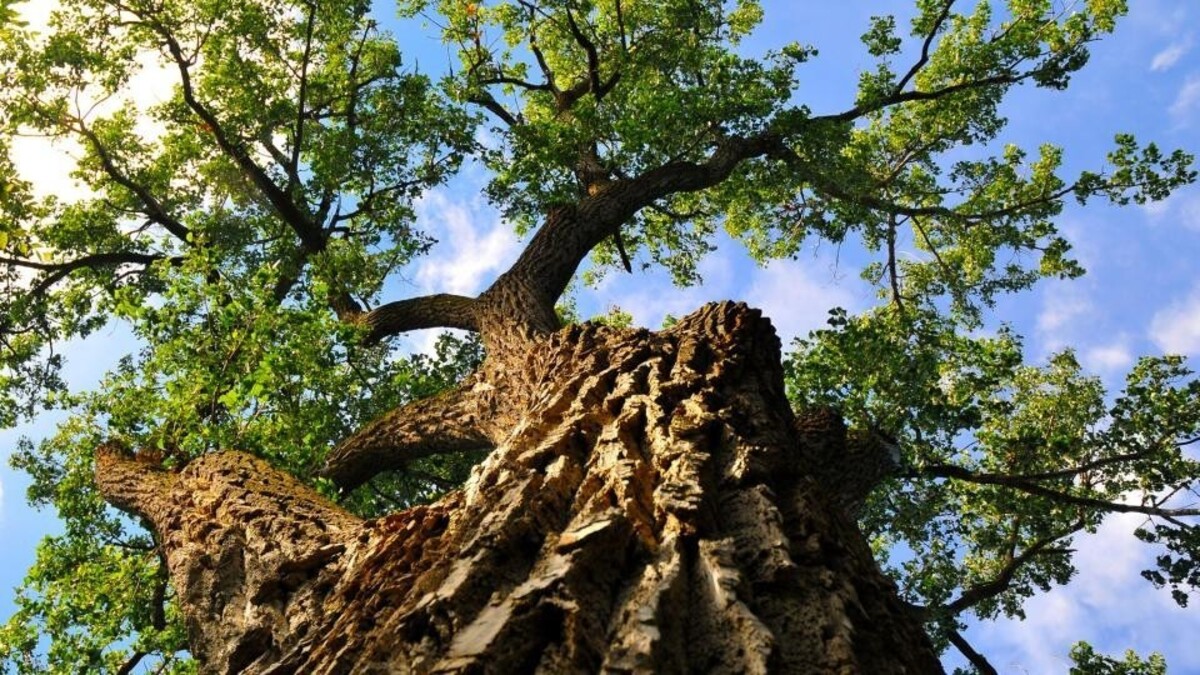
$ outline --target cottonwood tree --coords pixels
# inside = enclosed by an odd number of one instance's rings
[[[1161,547],[1160,568],[1146,574],[1184,600],[1197,579],[1195,510],[1179,504],[1200,473],[1181,449],[1200,434],[1200,387],[1178,358],[1143,359],[1113,401],[1067,352],[1041,368],[1023,363],[1018,336],[976,334],[993,299],[1048,278],[1081,275],[1053,221],[1068,200],[1152,201],[1194,178],[1189,157],[1119,136],[1105,166],[1066,178],[1059,148],[992,147],[1006,123],[996,109],[1014,87],[1063,88],[1126,9],[1119,0],[972,2],[919,0],[911,18],[874,18],[862,39],[874,62],[842,109],[810,110],[796,82],[814,51],[799,44],[750,58],[739,44],[762,18],[752,0],[627,0],[399,1],[399,11],[435,29],[459,60],[439,81],[412,68],[362,0],[59,0],[46,32],[22,26],[7,0],[0,52],[0,118],[6,139],[33,132],[77,144],[82,198],[40,198],[6,156],[0,198],[4,423],[56,409],[68,413],[53,436],[21,446],[13,461],[33,475],[32,503],[56,507],[66,529],[45,540],[0,640],[10,671],[209,672],[939,672],[938,653],[953,644],[981,672],[994,672],[960,633],[966,618],[1020,615],[1024,599],[1072,575],[1071,541],[1118,511],[1146,514],[1139,537]],[[785,360],[768,318],[739,303],[710,304],[658,332],[601,322],[565,324],[556,305],[589,256],[588,274],[659,264],[688,284],[719,226],[763,260],[792,255],[810,238],[859,242],[877,259],[863,274],[880,288],[881,306],[858,317],[838,311]],[[487,196],[527,238],[519,258],[478,296],[389,297],[385,285],[433,243],[414,224],[413,200],[469,163],[488,171]],[[63,343],[119,323],[137,343],[94,391],[73,391],[61,377]],[[444,338],[434,357],[397,358],[388,340],[408,330],[462,328],[476,338]],[[163,69],[175,82],[170,97],[143,111],[123,102],[139,69]],[[1118,666],[1080,646],[1080,668]],[[995,152],[948,154],[967,145]]]

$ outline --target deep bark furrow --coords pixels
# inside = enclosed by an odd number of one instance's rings
[[[186,610],[221,624],[194,633],[200,644],[236,646],[225,651],[196,649],[206,672],[345,673],[373,672],[940,673],[932,648],[870,557],[869,548],[835,501],[836,486],[818,486],[812,476],[830,476],[814,463],[839,461],[837,455],[815,455],[816,442],[800,443],[783,391],[778,342],[769,323],[753,310],[727,303],[707,307],[660,334],[586,325],[522,337],[524,349],[490,354],[482,370],[459,392],[395,412],[356,442],[378,454],[355,479],[388,462],[387,443],[406,452],[455,422],[437,419],[446,409],[496,446],[461,490],[432,505],[361,524],[302,490],[290,496],[287,477],[255,464],[267,478],[246,477],[244,456],[219,454],[180,474],[109,496],[140,510],[156,525]],[[318,547],[275,543],[282,537],[318,538],[313,524],[324,517],[334,523]],[[216,530],[198,528],[204,512],[216,512]],[[177,482],[198,493],[170,487],[168,499],[157,492]],[[202,488],[202,478],[227,488]]]
[[[689,648],[686,631],[688,592],[686,566],[680,538],[671,536],[660,543],[652,560],[631,577],[632,581],[622,592],[609,623],[609,641],[603,672],[657,672],[665,675],[685,672]]]
[[[772,657],[777,648],[775,636],[745,603],[743,598],[744,582],[740,571],[734,562],[729,540],[701,539],[691,567],[691,605],[688,643],[695,646],[690,650],[689,671],[728,675],[765,675],[771,671]]]

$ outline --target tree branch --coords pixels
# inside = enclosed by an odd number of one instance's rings
[[[535,21],[538,13],[538,8],[526,0],[517,0],[519,4],[527,10],[529,23],[528,40],[529,47],[545,79],[545,86],[537,85],[538,89],[545,89],[556,96],[560,93],[555,81],[555,76],[537,42]]]
[[[87,255],[70,261],[58,263],[45,263],[16,258],[0,257],[0,265],[6,265],[49,272],[30,291],[31,296],[42,295],[51,287],[61,281],[75,271],[82,269],[93,269],[124,264],[138,264],[149,265],[157,261],[168,260],[164,255],[129,252],[117,252]],[[174,264],[180,263],[182,258],[174,257],[169,259]]]
[[[183,98],[189,109],[198,116],[210,131],[221,150],[235,163],[276,212],[297,234],[305,246],[315,251],[324,250],[325,238],[319,226],[311,222],[309,215],[294,202],[291,196],[278,186],[235,139],[230,136],[216,116],[197,96],[190,72],[191,63],[184,54],[182,48],[172,32],[145,13],[129,9],[132,13],[140,19],[162,39],[178,71]]]
[[[152,195],[149,190],[126,175],[118,168],[112,156],[96,134],[84,124],[81,119],[77,119],[76,131],[87,140],[101,161],[101,166],[113,181],[130,191],[146,208],[145,215],[153,222],[160,225],[180,241],[189,242],[190,230],[169,214],[163,204]]]
[[[151,624],[154,629],[160,631],[164,630],[167,626],[166,611],[167,594],[169,586],[169,573],[167,562],[160,549],[158,558],[159,563],[155,571],[155,585],[151,611]]]
[[[895,214],[891,214],[889,218],[887,241],[887,271],[894,303],[900,315],[904,314],[903,300],[900,289],[900,284],[896,256],[896,231],[899,224]]]
[[[478,79],[478,84],[485,86],[502,85],[511,85],[529,91],[541,91],[552,92],[553,88],[548,83],[533,83],[514,77],[504,75],[501,73],[491,77]]]
[[[1063,503],[1097,509],[1106,512],[1129,513],[1139,513],[1152,516],[1200,516],[1200,509],[1166,509],[1107,501],[1102,499],[1080,496],[1047,488],[1027,480],[1020,476],[1011,476],[999,474],[979,474],[954,465],[937,464],[921,467],[918,473],[933,477],[955,479],[978,484],[996,485],[1011,488],[1025,493],[1050,499]]]
[[[672,162],[650,170],[636,177],[613,181],[594,194],[583,198],[575,205],[555,208],[508,272],[497,281],[493,288],[509,283],[524,284],[536,292],[539,301],[552,305],[563,292],[578,266],[590,251],[641,209],[668,195],[705,189],[721,182],[744,160],[764,155],[776,146],[777,140],[770,134],[755,137],[731,139],[722,143],[704,163]]]
[[[316,15],[316,4],[309,4],[305,33],[305,44],[301,64],[299,88],[297,99],[297,113],[294,134],[294,139],[290,161],[285,166],[289,176],[289,184],[286,190],[288,194],[293,194],[298,182],[296,178],[299,172],[300,158],[303,141],[305,121],[305,110],[308,87],[308,68],[310,63],[312,44]]]
[[[964,590],[958,598],[945,606],[943,610],[952,616],[956,616],[982,601],[996,596],[1008,589],[1016,572],[1025,564],[1039,555],[1052,551],[1047,549],[1050,545],[1082,529],[1083,521],[1077,521],[1067,530],[1060,533],[1048,535],[1027,546],[1020,554],[1015,556],[1009,555],[1007,563],[993,579]]]
[[[144,657],[148,655],[147,652],[138,650],[133,652],[129,658],[115,671],[117,675],[127,675],[133,672],[133,670],[141,661]]]
[[[903,102],[936,100],[958,92],[993,86],[1017,84],[1034,76],[1034,70],[1026,73],[997,75],[958,83],[929,91],[920,91],[914,90],[889,94],[874,101],[857,105],[840,113],[815,117],[813,121],[851,122],[863,116]]]
[[[490,448],[493,441],[483,433],[475,416],[477,412],[476,393],[465,384],[430,398],[419,400],[385,414],[338,444],[331,452],[321,473],[346,490],[355,488],[381,472],[401,468],[409,461],[432,455]]]
[[[962,634],[957,630],[952,629],[947,632],[947,636],[949,640],[972,665],[976,669],[980,675],[998,675],[998,671],[988,662],[984,656],[977,651],[967,642]]]
[[[169,503],[171,487],[176,483],[176,476],[156,466],[138,462],[125,446],[110,441],[97,448],[95,454],[95,478],[97,487],[109,503],[121,510],[141,516],[153,523],[160,523],[173,506]]]
[[[367,343],[375,343],[387,337],[410,331],[429,328],[454,328],[473,331],[479,331],[477,319],[477,301],[471,298],[450,294],[434,294],[387,303],[367,312],[362,312],[344,318],[366,326],[369,330],[365,339]]]
[[[946,0],[944,5],[924,41],[922,45],[920,57],[901,79],[893,90],[896,94],[900,93],[924,66],[928,63],[931,46],[934,40],[949,16],[952,7],[956,0]]]
[[[510,127],[514,127],[521,124],[519,119],[505,108],[488,92],[481,92],[481,93],[468,97],[468,101],[484,108],[492,113]]]
[[[577,44],[583,49],[586,55],[588,66],[587,81],[572,88],[591,92],[597,102],[602,101],[605,96],[619,80],[619,73],[614,73],[607,82],[602,82],[598,49],[593,41],[584,34],[569,7],[565,8],[568,27]]]
[[[948,220],[972,223],[1011,216],[1033,207],[1054,202],[1081,189],[1079,183],[1073,183],[1033,199],[1003,207],[975,212],[965,212],[942,206],[907,206],[876,197],[866,192],[851,193],[833,181],[827,179],[804,158],[797,153],[778,137],[771,137],[773,145],[768,154],[802,172],[816,190],[834,198],[879,211],[885,214],[912,217],[938,217]]]

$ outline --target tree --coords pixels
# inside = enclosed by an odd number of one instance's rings
[[[1063,88],[1126,9],[1116,0],[1059,10],[1051,1],[918,1],[907,40],[892,16],[874,19],[862,40],[877,62],[845,109],[818,114],[797,101],[796,76],[814,52],[798,44],[757,59],[737,48],[762,15],[752,0],[398,2],[404,16],[429,15],[461,63],[439,82],[404,67],[399,45],[371,20],[369,3],[350,0],[63,0],[47,37],[20,27],[4,2],[2,120],[7,137],[30,131],[77,140],[83,150],[77,175],[92,192],[72,204],[38,197],[16,177],[0,184],[4,421],[55,406],[72,412],[57,434],[15,456],[36,480],[30,498],[58,508],[67,532],[47,540],[0,641],[13,670],[130,670],[149,661],[175,672],[361,672],[374,670],[706,670],[746,672],[937,672],[936,654],[952,643],[981,672],[995,672],[960,634],[964,617],[1020,614],[1023,599],[1071,576],[1070,540],[1114,511],[1146,514],[1141,537],[1164,548],[1152,582],[1171,586],[1181,603],[1197,579],[1195,510],[1179,504],[1200,473],[1181,449],[1200,435],[1200,386],[1179,358],[1143,359],[1113,403],[1067,352],[1042,369],[1023,364],[1017,335],[974,335],[997,295],[1083,272],[1053,222],[1068,199],[1145,203],[1195,179],[1190,157],[1119,135],[1106,167],[1065,180],[1055,146],[963,158],[950,152],[994,143],[1005,125],[997,106],[1015,86]],[[806,237],[859,238],[878,260],[863,271],[880,286],[882,306],[860,317],[839,312],[785,361],[768,319],[741,304],[708,305],[660,332],[562,320],[557,304],[589,255],[588,277],[644,260],[689,283],[715,229],[722,226],[762,259],[791,255]],[[384,281],[431,245],[412,225],[412,200],[469,160],[491,172],[488,195],[529,238],[518,260],[481,295],[380,298]],[[93,393],[68,390],[54,344],[123,321],[142,343]],[[143,115],[113,103],[147,61],[173,74],[174,96]],[[388,338],[431,326],[465,329],[479,340],[444,340],[438,358],[393,359]],[[900,542],[913,554],[894,563],[899,589],[872,558]],[[1120,667],[1081,646],[1081,668]],[[896,256],[900,244],[926,252],[918,261]]]

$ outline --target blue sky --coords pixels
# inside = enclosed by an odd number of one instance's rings
[[[1115,209],[1099,205],[1068,209],[1059,221],[1089,273],[1080,281],[1043,283],[1035,291],[1001,301],[990,322],[1010,322],[1027,338],[1027,356],[1035,362],[1063,346],[1076,348],[1085,366],[1115,386],[1138,355],[1180,352],[1200,359],[1200,189],[1195,185],[1156,205]],[[1033,148],[1047,140],[1066,147],[1067,171],[1100,166],[1115,131],[1128,131],[1160,145],[1200,153],[1200,4],[1193,0],[1136,0],[1116,35],[1095,46],[1092,60],[1067,92],[1018,90],[1004,106],[1010,123],[1001,140]],[[1200,613],[1178,609],[1165,592],[1156,592],[1137,573],[1150,565],[1153,552],[1131,538],[1139,517],[1111,517],[1098,533],[1077,543],[1080,574],[1072,583],[1029,601],[1026,620],[973,625],[966,636],[1003,673],[1065,673],[1069,644],[1084,638],[1103,651],[1161,651],[1174,672],[1200,672]],[[597,289],[580,289],[577,298],[584,315],[618,305],[646,326],[657,327],[665,314],[683,314],[710,300],[736,298],[763,308],[786,340],[820,326],[831,306],[862,309],[874,303],[873,293],[857,279],[853,251],[813,241],[797,258],[758,268],[733,242],[720,239],[718,251],[702,262],[703,286],[676,290],[662,273],[610,274]],[[474,293],[482,289],[516,257],[521,243],[478,191],[486,176],[470,169],[449,185],[427,194],[418,204],[419,223],[442,243],[392,285],[389,299],[430,292]],[[767,21],[744,48],[751,54],[794,40],[815,45],[821,55],[801,73],[801,99],[819,113],[849,107],[858,72],[872,63],[857,41],[869,14],[910,11],[911,0],[820,2],[766,0]],[[4,465],[0,477],[0,590],[17,585],[41,535],[57,527],[51,516],[30,511],[23,501],[26,479]],[[95,381],[128,340],[114,327],[69,348],[70,378],[81,387]],[[21,170],[53,191],[69,193],[68,161],[30,145]],[[439,68],[450,59],[434,38],[405,35],[402,43],[415,51],[409,61]],[[0,454],[7,455],[20,434],[47,434],[53,420],[41,420],[27,428],[0,432]],[[430,335],[412,335],[403,341],[410,350],[427,347]],[[0,616],[12,610],[10,592],[0,591]],[[54,3],[36,0],[36,12]]]

